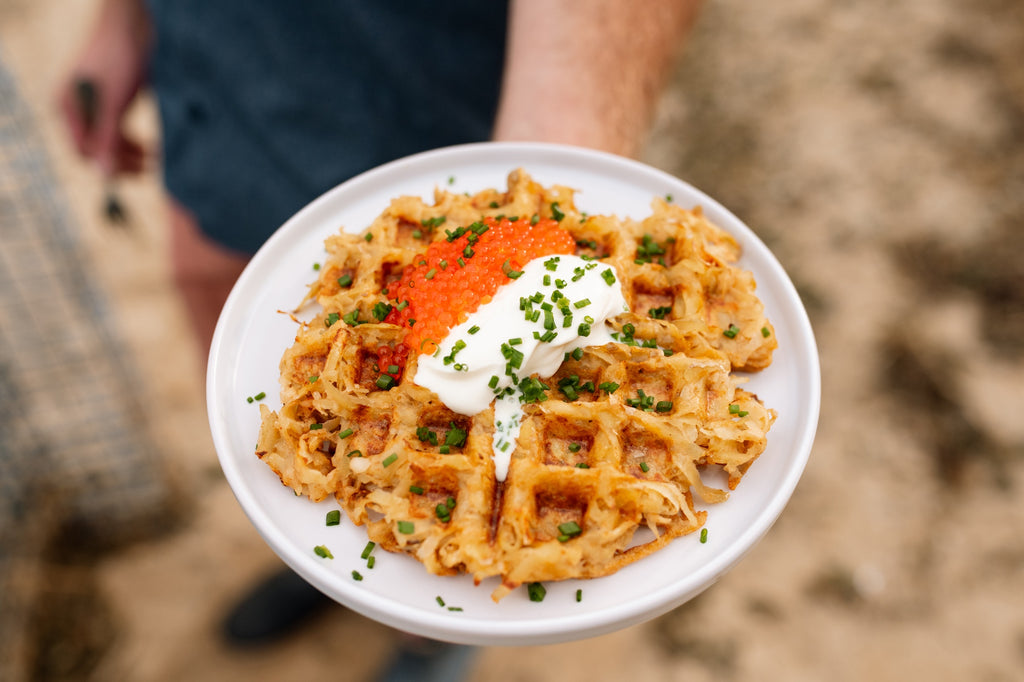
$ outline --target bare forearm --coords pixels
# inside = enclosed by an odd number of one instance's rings
[[[513,0],[506,70],[494,136],[497,140],[530,140],[575,144],[631,156],[637,154],[649,127],[659,95],[676,54],[699,8],[700,0]]]

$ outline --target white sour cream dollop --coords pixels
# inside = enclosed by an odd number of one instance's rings
[[[475,415],[496,400],[493,446],[497,478],[504,481],[521,424],[523,395],[536,388],[528,378],[533,374],[545,379],[555,373],[569,352],[614,341],[606,320],[629,310],[612,266],[575,256],[559,255],[534,259],[524,267],[522,274],[500,288],[490,302],[480,306],[465,322],[453,328],[434,354],[420,356],[414,382],[435,392],[449,409],[467,416]]]

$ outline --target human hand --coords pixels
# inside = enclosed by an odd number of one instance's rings
[[[58,94],[59,109],[78,153],[85,158],[93,160],[107,178],[123,172],[139,172],[144,166],[145,151],[141,143],[125,134],[123,127],[124,116],[145,80],[149,59],[151,28],[147,11],[141,0],[103,0],[93,28]]]

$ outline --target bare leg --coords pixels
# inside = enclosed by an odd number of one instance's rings
[[[174,281],[182,297],[195,332],[198,351],[202,354],[204,371],[219,314],[234,284],[248,261],[247,255],[221,247],[202,233],[195,219],[187,209],[172,200],[169,204],[171,235],[171,256]],[[281,568],[267,579],[255,585],[227,615],[224,626],[228,642],[237,646],[252,646],[272,642],[302,625],[330,603],[328,598],[287,568]]]
[[[245,254],[230,250],[217,244],[202,233],[194,217],[178,203],[170,201],[171,255],[174,281],[180,291],[193,326],[202,356],[204,369],[219,314],[233,286],[250,258]]]

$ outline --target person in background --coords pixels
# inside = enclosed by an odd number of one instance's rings
[[[139,92],[150,86],[156,94],[161,119],[163,180],[167,187],[172,271],[194,327],[199,351],[207,353],[222,305],[249,258],[286,219],[315,197],[358,173],[412,153],[455,144],[489,140],[558,142],[635,157],[645,140],[662,87],[700,4],[699,0],[452,0],[437,3],[379,0],[369,3],[296,3],[265,0],[99,0],[96,18],[58,96],[63,118],[78,152],[108,178],[142,169],[147,151],[128,135],[122,122]],[[286,571],[257,588],[228,619],[231,641],[262,641],[291,629],[326,598]]]

